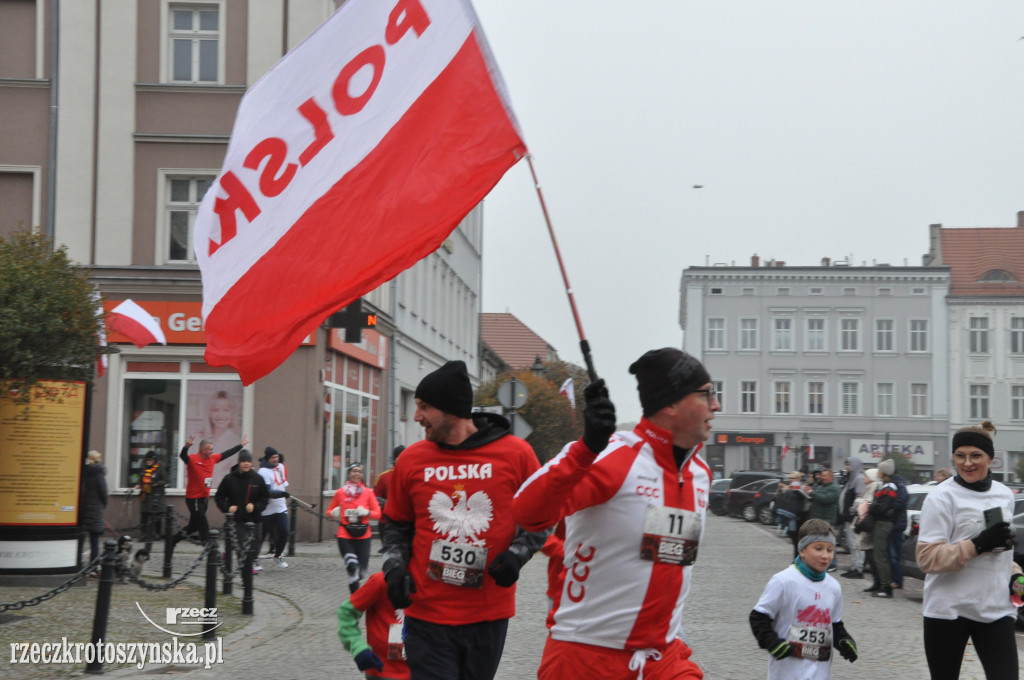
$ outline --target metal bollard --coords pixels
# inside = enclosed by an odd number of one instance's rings
[[[289,507],[290,511],[289,516],[289,532],[287,556],[291,557],[295,557],[295,547],[296,527],[297,511],[298,503],[293,497],[289,503]]]
[[[233,592],[233,579],[232,575],[233,565],[233,547],[230,543],[230,534],[227,533],[227,523],[231,523],[234,527],[234,513],[226,513],[225,533],[226,533],[223,564],[225,572],[223,580],[222,591],[222,595],[231,595]]]
[[[104,674],[103,667],[102,651],[104,647],[103,642],[106,631],[111,602],[114,572],[117,559],[116,555],[117,543],[111,539],[104,541],[104,551],[101,563],[101,574],[95,608],[91,641],[94,652],[93,661],[87,663],[84,673],[95,674]]]
[[[220,564],[219,531],[213,528],[209,533],[209,539],[208,546],[210,550],[207,557],[204,607],[209,610],[217,607],[217,572]],[[203,626],[202,640],[212,640],[215,636],[216,620],[208,618]]]
[[[259,547],[254,545],[256,536],[254,535],[255,525],[253,522],[245,522],[246,534],[250,547],[244,554],[242,570],[243,591],[242,606],[242,615],[253,615],[254,611],[253,588],[253,571],[254,551]]]
[[[173,516],[173,506],[169,504],[166,507],[166,519],[164,523],[164,539],[165,543],[164,550],[163,569],[162,576],[165,578],[170,578],[172,573],[174,544],[173,525],[171,519]]]

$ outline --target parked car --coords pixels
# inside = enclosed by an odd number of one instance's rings
[[[920,512],[927,494],[931,492],[935,487],[934,485],[918,484],[912,484],[907,486],[908,495],[907,510],[907,526],[903,533],[907,536],[910,536],[912,521],[920,515]]]
[[[755,501],[764,498],[770,502],[777,488],[779,479],[775,478],[768,478],[751,482],[744,486],[728,489],[726,493],[726,510],[729,515],[749,521],[754,521],[758,518],[757,511],[754,506]]]
[[[713,481],[709,495],[708,508],[714,515],[723,516],[727,514],[725,507],[725,494],[731,483],[731,478],[724,478]]]
[[[767,486],[763,489],[755,494],[755,499],[753,504],[754,510],[757,520],[766,525],[774,525],[778,523],[779,519],[775,512],[774,499],[778,489],[778,484],[786,480],[774,480],[775,484]]]
[[[778,471],[764,470],[743,470],[733,473],[729,488],[733,489],[745,486],[755,481],[767,479],[785,479],[785,475]]]

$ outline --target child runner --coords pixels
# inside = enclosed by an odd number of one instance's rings
[[[826,680],[831,678],[831,650],[834,646],[844,658],[852,662],[857,659],[856,645],[841,621],[842,608],[841,585],[827,573],[835,551],[835,535],[831,525],[823,519],[810,519],[802,525],[798,534],[798,555],[792,565],[772,576],[749,618],[751,627],[760,647],[769,651],[772,656],[767,676],[769,680],[786,680],[796,678],[811,680]]]

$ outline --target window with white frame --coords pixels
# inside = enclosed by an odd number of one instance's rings
[[[756,350],[759,348],[758,337],[758,318],[746,318],[740,320],[740,350]]]
[[[973,384],[969,386],[969,406],[970,418],[974,420],[987,419],[989,416],[989,386],[982,384]]]
[[[807,383],[807,414],[820,415],[825,414],[825,383],[822,381],[811,381]]]
[[[876,416],[895,416],[895,383],[887,382],[876,384]]]
[[[715,390],[720,407],[720,412],[725,412],[724,386],[724,381],[713,381],[712,384]]]
[[[773,321],[773,350],[780,351],[793,351],[793,344],[792,318],[775,318]]]
[[[910,388],[910,406],[911,416],[915,416],[920,417],[929,415],[929,409],[928,405],[929,397],[929,385],[926,383],[911,383]]]
[[[1024,420],[1024,385],[1013,385],[1011,388],[1011,419],[1016,420]]]
[[[725,331],[725,318],[709,318],[707,321],[707,350],[722,350],[726,349]]]
[[[221,3],[178,3],[168,5],[167,64],[168,81],[178,83],[220,83],[223,55]]]
[[[774,413],[779,414],[790,414],[792,410],[791,402],[792,398],[792,381],[774,381]]]
[[[909,322],[909,352],[925,352],[929,351],[928,331],[928,320],[924,319],[911,319]]]
[[[875,352],[895,352],[895,322],[891,319],[875,319]]]
[[[840,351],[860,351],[859,337],[860,327],[860,319],[856,318],[845,318],[840,320]]]
[[[194,224],[200,202],[216,176],[189,176],[168,174],[163,176],[164,216],[163,256],[166,262],[192,263],[196,261],[193,245]]]
[[[806,318],[805,351],[822,352],[826,350],[825,325],[826,322],[824,318]]]
[[[757,381],[741,381],[741,413],[757,413]]]
[[[840,383],[841,403],[841,415],[854,416],[859,415],[860,397],[860,382],[844,381]]]
[[[969,322],[969,351],[972,353],[988,353],[988,317],[970,317]]]
[[[1024,317],[1011,317],[1010,322],[1010,343],[1011,353],[1016,354],[1020,354],[1024,353]]]

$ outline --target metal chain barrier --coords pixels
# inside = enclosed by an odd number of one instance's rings
[[[144,589],[152,591],[161,591],[168,590],[184,582],[199,566],[211,551],[211,546],[206,546],[193,563],[183,573],[180,577],[168,583],[156,584],[148,582],[132,571],[128,573],[128,580]]]
[[[103,553],[100,553],[97,557],[84,567],[67,581],[47,592],[29,599],[13,603],[0,604],[0,613],[20,610],[26,607],[35,606],[54,597],[59,594],[65,592],[77,583],[85,578],[91,573],[97,570],[103,557]]]
[[[243,563],[243,558],[244,554],[238,541],[236,529],[234,521],[227,521],[224,526],[226,536],[225,543],[225,550],[230,550],[237,555],[234,568],[231,572],[228,571],[226,561],[222,560],[220,567],[221,571],[225,578],[232,579],[240,573]],[[249,547],[248,540],[245,548]]]

